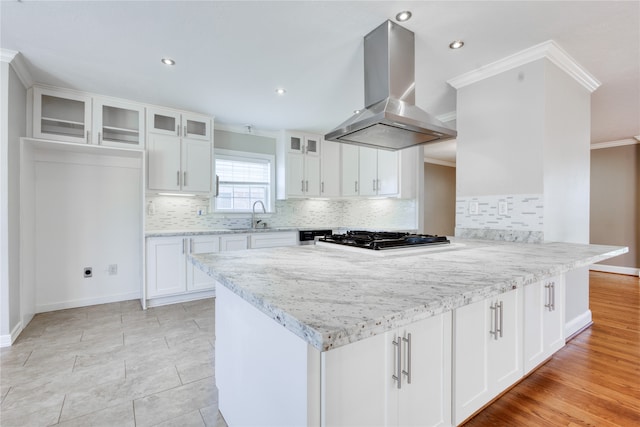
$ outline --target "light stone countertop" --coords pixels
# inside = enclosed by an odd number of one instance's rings
[[[151,237],[196,236],[201,235],[224,234],[256,233],[271,232],[303,231],[312,230],[321,230],[328,229],[333,230],[335,234],[340,230],[344,230],[351,229],[376,231],[379,229],[362,228],[358,228],[339,226],[330,227],[326,226],[318,226],[314,227],[304,226],[292,226],[290,227],[274,227],[262,228],[214,229],[203,229],[149,230],[145,231],[145,237]],[[387,231],[415,232],[415,230],[392,230],[385,230]]]
[[[192,262],[242,298],[316,348],[325,351],[409,324],[458,307],[622,254],[628,251],[627,247],[560,243],[534,244],[452,239],[452,248],[438,247],[414,251],[360,251],[329,244],[248,250],[191,256]]]
[[[308,228],[290,227],[270,227],[268,228],[259,228],[253,229],[249,228],[231,229],[209,229],[187,230],[151,230],[145,231],[145,237],[161,237],[184,236],[192,236],[218,234],[230,234],[274,232],[297,231],[305,230]]]

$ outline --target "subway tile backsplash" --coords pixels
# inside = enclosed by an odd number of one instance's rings
[[[519,194],[515,195],[497,195],[456,198],[456,225],[455,236],[465,238],[478,238],[495,240],[516,241],[534,243],[542,242],[544,238],[544,196],[540,194]]]
[[[335,227],[379,229],[417,229],[416,220],[416,201],[412,199],[387,199],[316,200],[310,199],[279,200],[275,202],[276,213],[258,216],[271,227]],[[251,217],[247,214],[230,214],[214,213],[199,215],[197,211],[207,209],[209,205],[209,199],[196,197],[148,196],[146,200],[146,230],[184,230],[244,228],[250,227]]]

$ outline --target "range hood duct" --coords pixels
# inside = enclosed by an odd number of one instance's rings
[[[414,146],[453,138],[457,137],[457,132],[447,127],[433,116],[415,106],[415,40],[414,33],[388,20],[364,37],[364,61],[365,101],[366,109],[354,115],[324,136],[327,140],[389,150],[397,150]]]

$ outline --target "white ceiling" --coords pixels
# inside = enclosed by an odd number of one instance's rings
[[[43,83],[216,115],[216,122],[231,125],[251,124],[255,130],[295,129],[325,133],[349,117],[354,109],[364,106],[362,37],[401,10],[411,10],[414,17],[403,25],[416,33],[416,105],[437,116],[456,110],[455,90],[445,81],[547,40],[554,40],[603,85],[592,94],[592,143],[619,140],[640,134],[640,1],[506,1],[370,1],[193,1],[104,1],[1,1],[0,6],[1,20],[0,47],[21,52],[35,81]],[[466,47],[453,52],[447,45],[454,39],[463,39]],[[167,55],[178,62],[173,68],[162,65],[159,60]],[[284,97],[275,94],[277,86],[288,90]]]

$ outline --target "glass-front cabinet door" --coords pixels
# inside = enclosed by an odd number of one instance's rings
[[[181,128],[181,115],[179,112],[170,110],[148,109],[148,120],[147,124],[149,132],[159,134],[176,136],[180,136]]]
[[[123,148],[144,149],[144,106],[133,103],[122,102],[100,98],[95,98],[93,109],[94,116],[93,120],[94,126],[94,143],[101,145],[118,147]]]
[[[34,100],[33,133],[35,138],[49,139],[68,142],[85,143],[91,143],[91,97],[69,91],[56,90],[38,87],[34,87]]]
[[[182,131],[181,136],[185,138],[207,140],[211,140],[211,122],[209,117],[190,114],[182,114]]]

